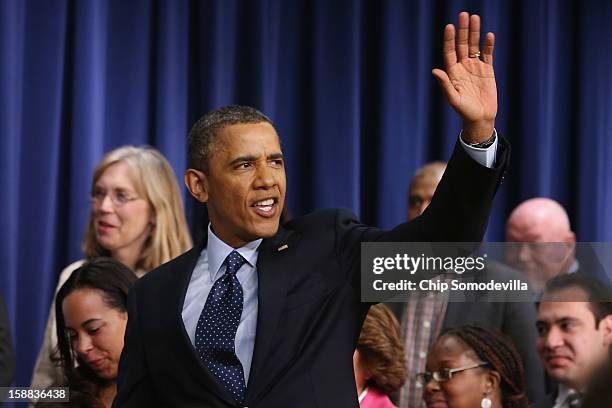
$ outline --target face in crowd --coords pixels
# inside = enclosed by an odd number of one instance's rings
[[[425,385],[424,392],[424,399],[428,408],[457,408],[480,407],[483,396],[487,396],[493,401],[500,401],[497,388],[499,383],[499,374],[491,370],[487,366],[466,343],[453,335],[442,336],[437,340],[429,354],[426,366],[426,370],[431,373],[436,372],[443,372],[454,369],[461,370],[451,374],[452,378],[439,381],[433,378],[421,379],[422,382],[429,380]]]
[[[227,244],[237,248],[255,239],[271,237],[277,232],[285,198],[286,182],[284,162],[278,136],[272,125],[266,122],[228,125],[220,129],[214,141],[206,170],[189,169],[185,177],[187,186],[196,199],[207,204],[209,216],[214,233]]]
[[[609,348],[612,341],[612,314],[597,321],[587,294],[581,287],[569,287],[564,289],[545,294],[538,308],[537,330],[539,335],[537,344],[538,352],[546,370],[551,377],[561,383],[576,390],[583,390],[588,382],[591,375],[600,365],[608,359]]]
[[[524,273],[537,291],[542,290],[548,280],[567,272],[575,261],[575,234],[570,230],[569,219],[564,209],[555,201],[543,198],[537,198],[525,201],[514,210],[508,219],[506,233],[506,241],[513,244],[508,246],[506,257],[509,264]]]
[[[151,207],[147,199],[137,192],[130,169],[126,163],[118,162],[107,167],[95,182],[92,192],[92,199],[91,208],[95,237],[100,246],[109,251],[113,258],[122,260],[127,259],[137,259],[144,245],[150,234],[154,221]]]
[[[66,334],[69,338],[72,349],[83,363],[87,364],[98,377],[107,380],[115,380],[117,377],[119,360],[123,346],[124,335],[127,322],[127,313],[108,306],[104,299],[104,294],[100,289],[82,288],[73,291],[64,298],[62,305]]]
[[[419,169],[411,181],[408,193],[408,220],[412,220],[421,215],[430,204],[436,189],[443,175],[446,165],[444,162],[434,162],[426,165]]]

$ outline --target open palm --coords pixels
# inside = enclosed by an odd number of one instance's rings
[[[497,111],[497,91],[493,66],[493,59],[494,37],[493,33],[487,33],[482,53],[479,48],[480,36],[480,17],[463,12],[459,14],[458,32],[455,36],[455,28],[451,23],[445,27],[443,52],[444,56],[445,70],[435,69],[431,72],[438,80],[451,106],[457,111],[464,121],[464,131],[467,127],[477,134],[470,135],[472,140],[479,141],[485,140],[491,135]]]

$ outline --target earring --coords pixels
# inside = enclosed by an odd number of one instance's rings
[[[488,395],[484,394],[486,395],[482,398],[480,406],[482,407],[480,408],[491,408],[492,403],[490,399],[489,400]]]

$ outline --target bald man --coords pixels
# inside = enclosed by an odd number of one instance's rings
[[[529,280],[534,290],[540,292],[549,280],[562,274],[578,272],[578,264],[575,254],[576,237],[570,226],[569,218],[564,208],[557,202],[549,198],[533,198],[523,202],[513,210],[507,222],[506,231],[506,241],[516,243],[508,248],[507,255],[507,262],[517,269],[523,271]]]
[[[423,388],[415,379],[414,374],[425,371],[426,357],[433,342],[444,329],[470,324],[475,324],[491,329],[501,331],[513,339],[524,362],[530,400],[535,401],[544,397],[544,372],[534,346],[537,336],[535,328],[536,312],[534,305],[530,303],[502,302],[484,303],[478,299],[474,302],[449,302],[448,293],[436,293],[412,292],[408,303],[388,303],[389,307],[395,312],[401,324],[402,340],[405,348],[406,364],[409,377],[400,391],[399,400],[399,408],[420,408],[425,406],[422,397]],[[408,219],[412,220],[423,213],[431,201],[446,168],[446,163],[437,161],[425,165],[417,170],[410,183],[408,191]],[[519,274],[500,264],[489,263],[486,277],[501,280],[520,278]],[[439,275],[444,279],[446,275]]]

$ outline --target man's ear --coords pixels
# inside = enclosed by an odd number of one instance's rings
[[[601,320],[599,324],[599,328],[602,332],[605,346],[609,346],[612,345],[612,315],[608,315],[601,319]]]
[[[205,203],[208,201],[208,185],[207,178],[206,174],[202,171],[191,168],[186,170],[184,177],[184,181],[187,188],[193,197],[200,202]]]

